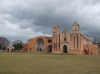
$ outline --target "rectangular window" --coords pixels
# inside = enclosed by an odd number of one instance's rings
[[[74,36],[74,49],[75,47],[75,34]]]
[[[78,48],[78,32],[77,34],[77,50]]]

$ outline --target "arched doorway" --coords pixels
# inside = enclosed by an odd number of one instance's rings
[[[38,38],[40,39],[37,39],[36,43],[36,47],[37,51],[44,51],[44,40],[42,38]]]
[[[66,53],[67,53],[67,45],[64,45],[63,48],[63,52]]]
[[[50,53],[52,52],[52,45],[49,45],[48,48],[47,52]]]

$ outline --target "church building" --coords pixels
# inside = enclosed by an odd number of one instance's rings
[[[59,53],[74,54],[98,54],[98,46],[93,44],[92,40],[86,36],[80,31],[80,27],[78,23],[77,22],[73,22],[75,23],[72,25],[72,28],[70,32],[69,32],[65,30],[62,32],[59,31],[59,27],[56,23],[56,25],[54,25],[52,33],[52,37],[40,36],[29,39],[27,44],[26,45],[24,49],[28,52],[38,52],[53,53]]]

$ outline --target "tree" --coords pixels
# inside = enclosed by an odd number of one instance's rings
[[[23,48],[23,44],[22,41],[17,43],[16,41],[13,42],[14,50],[21,50]],[[14,44],[14,42],[15,42],[15,43]]]
[[[5,50],[6,48],[10,43],[10,42],[7,38],[3,37],[0,37],[0,49]]]

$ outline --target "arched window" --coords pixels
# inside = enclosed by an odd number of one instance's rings
[[[66,38],[64,38],[64,41],[66,41]]]
[[[31,52],[31,47],[30,50]]]
[[[48,43],[52,43],[52,40],[50,39],[49,38]]]

